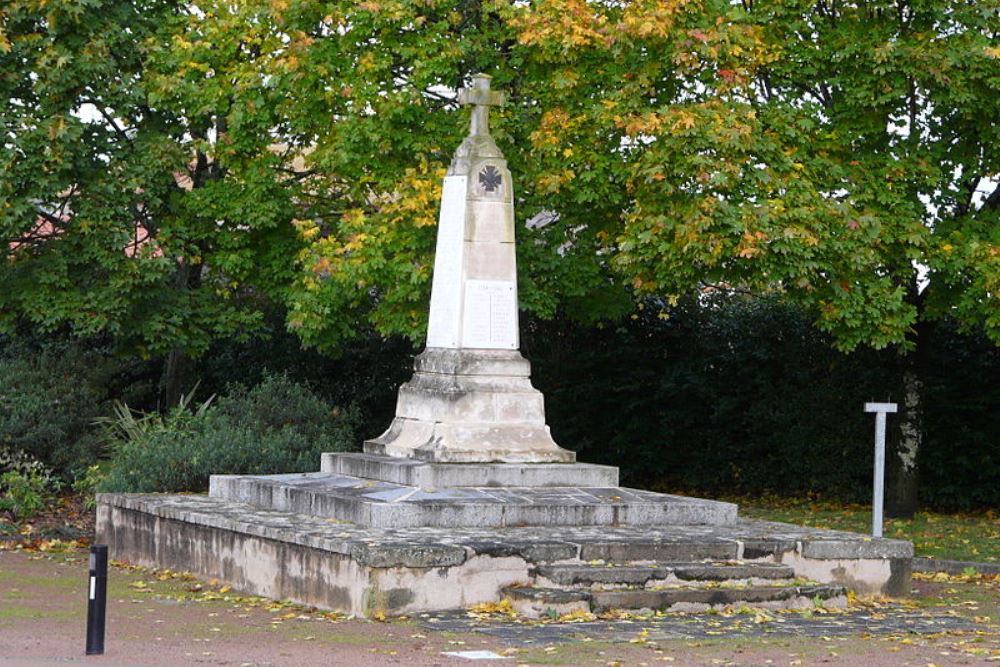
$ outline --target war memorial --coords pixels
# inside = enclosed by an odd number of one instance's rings
[[[574,452],[555,443],[546,424],[543,395],[530,384],[530,362],[520,355],[513,178],[489,130],[489,109],[504,101],[483,74],[459,98],[473,109],[469,133],[456,152],[443,184],[426,349],[415,359],[413,378],[400,387],[395,418],[382,435],[364,443],[364,453],[324,454],[317,473],[213,477],[208,495],[100,494],[97,539],[109,545],[112,558],[142,565],[182,570],[222,580],[239,590],[360,615],[397,615],[451,609],[507,599],[524,615],[615,609],[696,610],[731,604],[782,607],[846,603],[846,593],[904,595],[909,591],[912,551],[910,542],[743,519],[734,504],[619,487],[617,468],[578,462]]]

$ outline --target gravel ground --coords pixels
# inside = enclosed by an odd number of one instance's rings
[[[915,597],[904,603],[875,602],[856,606],[842,614],[736,614],[609,619],[578,623],[520,623],[498,614],[448,613],[384,622],[358,620],[241,595],[218,584],[175,574],[117,567],[110,572],[106,654],[84,657],[87,568],[86,551],[73,549],[65,553],[0,550],[0,667],[54,665],[78,662],[112,665],[328,665],[404,665],[411,666],[491,664],[528,665],[809,665],[935,666],[1000,664],[1000,580],[940,577],[915,583]],[[503,659],[478,661],[444,654],[465,651],[490,651]]]

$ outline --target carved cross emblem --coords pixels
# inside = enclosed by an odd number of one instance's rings
[[[499,106],[504,104],[506,100],[506,94],[498,91],[491,91],[490,86],[491,77],[484,74],[477,74],[472,79],[472,86],[459,91],[459,103],[473,106],[471,128],[470,135],[482,134],[489,135],[489,110],[491,106]]]
[[[502,176],[495,166],[489,165],[480,171],[478,178],[480,184],[486,191],[491,193],[496,191],[502,183]]]

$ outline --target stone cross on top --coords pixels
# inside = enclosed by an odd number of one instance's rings
[[[492,77],[481,73],[473,76],[471,88],[464,88],[459,91],[458,101],[464,105],[475,105],[472,111],[470,135],[489,135],[489,106],[502,106],[506,101],[506,93],[491,90],[490,85]]]

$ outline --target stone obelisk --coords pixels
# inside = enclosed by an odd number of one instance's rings
[[[386,433],[365,443],[365,453],[435,462],[504,463],[527,462],[574,462],[576,453],[559,447],[553,440],[545,422],[543,396],[530,383],[530,363],[519,354],[518,308],[513,193],[510,171],[489,130],[489,107],[503,104],[505,95],[490,89],[491,77],[483,74],[474,76],[472,87],[461,91],[459,101],[472,107],[470,131],[458,149],[444,179],[436,249],[426,350],[416,357],[414,377],[400,387],[395,418]]]

